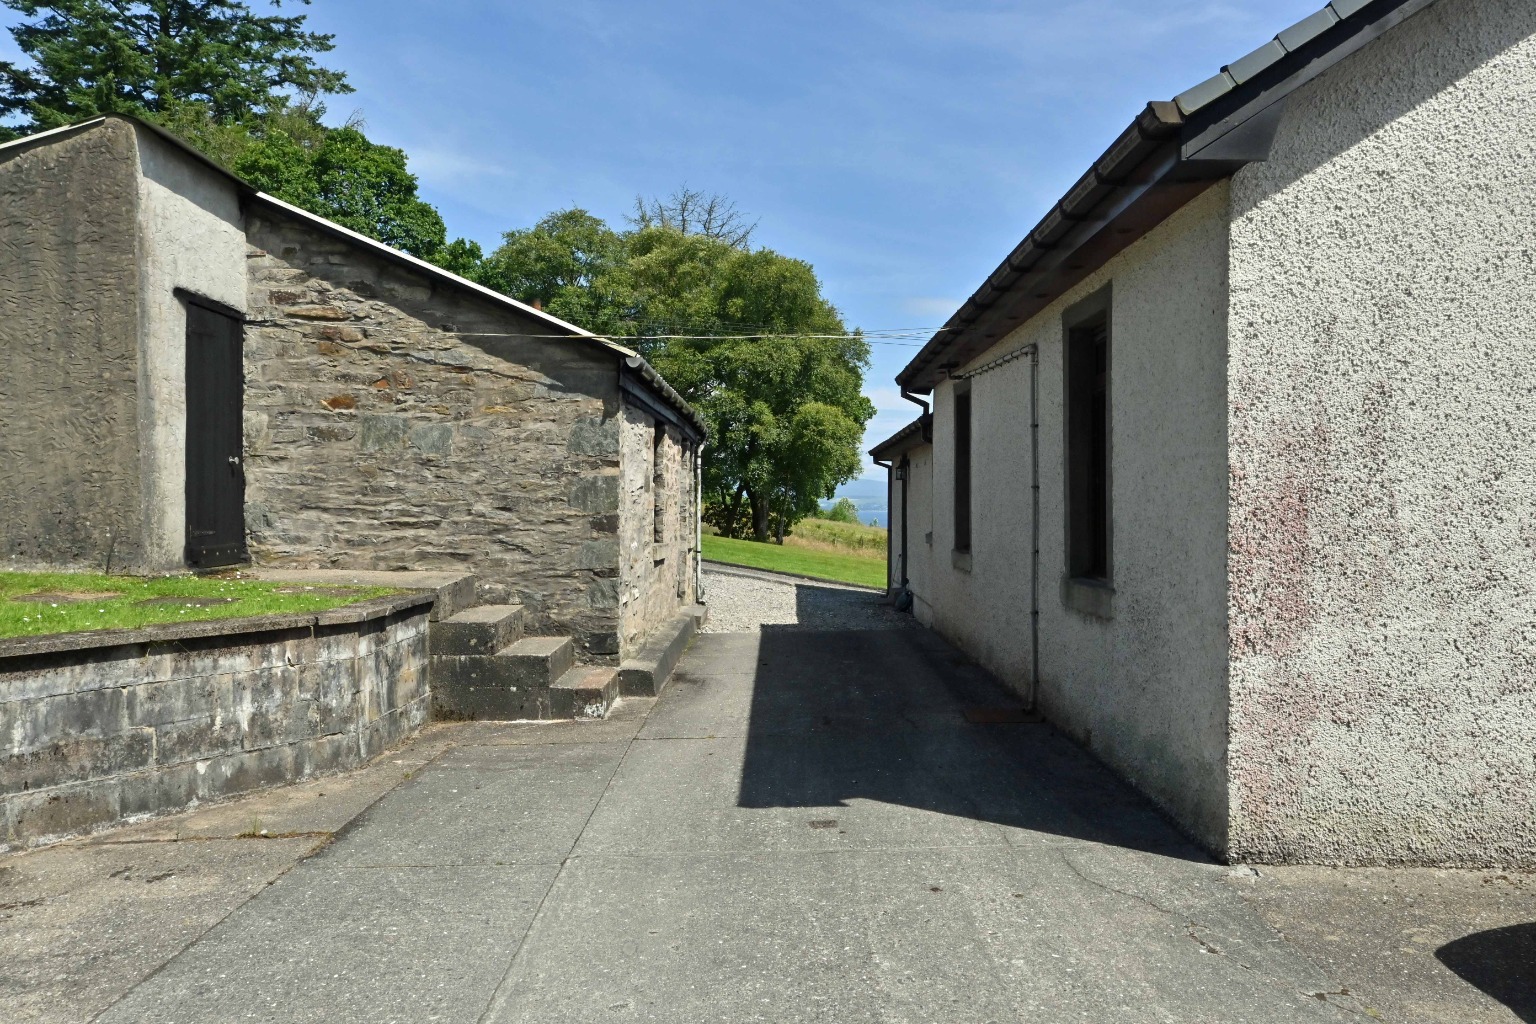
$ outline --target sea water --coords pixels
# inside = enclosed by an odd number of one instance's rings
[[[833,499],[823,500],[821,504],[824,510],[829,509],[841,498],[848,497],[858,509],[860,522],[866,525],[872,524],[885,528],[889,526],[888,495],[886,481],[883,476],[878,478],[863,478],[854,480],[838,488]]]

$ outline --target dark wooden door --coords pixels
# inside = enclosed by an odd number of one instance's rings
[[[187,308],[186,382],[187,434],[186,496],[186,563],[200,569],[248,561],[245,541],[242,424],[243,393],[242,322],[238,318],[189,301]]]

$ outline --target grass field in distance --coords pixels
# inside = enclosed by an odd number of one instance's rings
[[[703,539],[703,557],[710,560],[884,589],[887,583],[886,534],[885,529],[808,518],[798,524],[782,545],[706,535]]]

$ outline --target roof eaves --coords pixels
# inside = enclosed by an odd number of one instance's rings
[[[1211,183],[1266,155],[1287,95],[1396,24],[1437,0],[1335,0],[1172,101],[1149,103],[1086,173],[919,351],[895,379],[902,386],[922,393],[931,390],[936,374],[958,363],[970,343],[960,340],[1010,292],[1020,292],[1022,283],[1043,302],[1084,276],[1092,259],[1100,265]],[[1117,219],[1127,224],[1120,243],[1105,243],[1101,228]],[[1010,305],[987,319],[995,328],[1001,320],[1016,321],[1020,300],[1009,298]],[[1149,172],[1163,177],[1149,184]]]
[[[874,460],[901,454],[928,443],[924,430],[926,421],[924,417],[919,417],[870,449],[868,453]]]

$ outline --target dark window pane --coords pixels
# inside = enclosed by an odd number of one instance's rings
[[[1110,576],[1109,372],[1110,362],[1108,319],[1104,316],[1070,329],[1067,338],[1067,442],[1069,575],[1078,578],[1108,580]]]
[[[955,444],[954,459],[955,473],[954,490],[955,550],[968,551],[971,547],[971,395],[967,392],[955,395]]]

